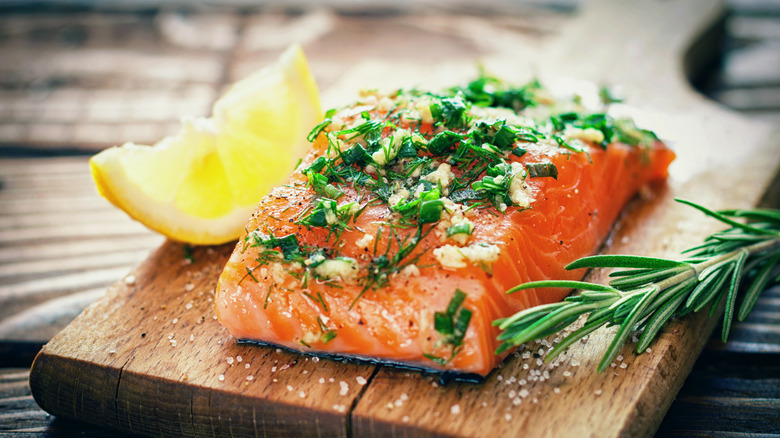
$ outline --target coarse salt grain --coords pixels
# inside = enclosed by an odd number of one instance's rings
[[[569,370],[563,372],[564,377],[568,377],[572,375],[572,374]]]
[[[450,411],[452,415],[458,415],[461,411],[461,409],[459,405],[457,404],[451,406]]]
[[[190,341],[194,341],[195,337],[194,334],[191,334],[189,338]]]
[[[254,377],[251,375],[250,375],[246,377],[246,380],[249,381],[253,380]]]
[[[185,306],[185,309],[189,310],[190,309],[193,307],[193,303],[192,302],[188,302]]]
[[[620,366],[621,369],[626,369],[628,365],[625,363],[621,363]]]
[[[306,397],[306,393],[304,391],[300,391],[298,395],[299,395],[299,397],[303,399],[304,398]]]
[[[245,366],[246,369],[249,369],[250,367],[250,363],[246,363]]]
[[[172,347],[176,347],[177,345],[177,341],[174,339],[172,339],[169,341]]]
[[[361,376],[357,376],[356,379],[357,383],[362,386],[366,384],[367,383],[367,379]]]
[[[409,417],[408,415],[403,417],[402,418],[402,422],[407,423],[409,421]]]
[[[346,382],[342,381],[339,382],[340,388],[340,395],[344,396],[345,395],[347,394],[349,390],[349,386]]]
[[[324,384],[325,380],[325,379],[321,377],[318,382],[321,384]]]
[[[560,389],[557,387],[556,386],[553,390],[554,393],[558,394],[560,393]]]
[[[125,277],[125,283],[129,285],[131,285],[135,283],[136,277],[133,275],[129,275]]]
[[[194,290],[195,287],[193,283],[187,283],[185,286],[185,290],[189,292],[190,291]]]
[[[602,394],[602,390],[600,389],[598,389],[594,391],[595,395],[597,395],[597,396]]]
[[[293,391],[293,387],[291,385],[287,385],[286,387],[287,391]]]
[[[511,414],[507,413],[504,417],[507,422],[511,421],[512,417]]]
[[[229,365],[232,365],[234,362],[234,358],[232,357],[228,357],[226,360]]]
[[[243,359],[242,356],[236,356],[236,361],[239,363],[241,363]]]
[[[225,380],[225,376],[222,374],[218,376],[218,380],[220,381],[224,381]]]
[[[334,410],[338,412],[343,413],[346,411],[346,406],[344,405],[338,404],[334,404],[333,407]]]

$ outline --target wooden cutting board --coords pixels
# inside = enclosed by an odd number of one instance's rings
[[[419,436],[442,435],[485,436],[626,436],[653,434],[717,321],[699,315],[669,324],[650,352],[637,357],[627,345],[616,365],[600,375],[594,371],[610,337],[604,330],[569,349],[555,366],[541,363],[545,344],[533,344],[509,358],[482,383],[452,382],[442,387],[435,376],[378,365],[317,359],[270,348],[237,344],[214,319],[213,288],[233,245],[195,248],[189,262],[181,245],[168,241],[43,348],[32,367],[30,383],[35,400],[48,412],[124,431],[152,436],[311,436]],[[529,70],[551,80],[562,75],[623,86],[629,101],[641,104],[640,123],[657,130],[678,153],[669,182],[628,206],[605,251],[671,257],[718,228],[718,224],[672,201],[674,197],[687,198],[717,209],[755,206],[778,170],[780,147],[772,128],[738,117],[693,93],[684,76],[707,46],[698,39],[723,14],[720,4],[706,0],[628,1],[608,0],[587,4],[587,10],[548,47],[500,49],[483,64],[503,77]],[[473,75],[473,59],[427,66],[390,63],[376,56],[356,65],[342,80],[325,91],[326,101],[345,101],[359,86],[446,85]]]

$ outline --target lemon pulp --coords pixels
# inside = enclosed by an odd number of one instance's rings
[[[90,169],[100,194],[135,219],[174,240],[195,244],[217,244],[227,242],[238,237],[256,204],[272,187],[285,181],[297,161],[309,147],[306,136],[322,117],[317,87],[300,46],[294,45],[285,51],[274,65],[265,68],[236,83],[215,104],[211,118],[184,117],[179,132],[150,146],[129,143],[107,149],[91,158]]]

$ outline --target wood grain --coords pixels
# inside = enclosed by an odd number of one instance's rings
[[[31,372],[31,388],[40,406],[59,415],[108,424],[120,430],[149,435],[398,435],[561,435],[630,436],[653,433],[716,322],[698,316],[670,325],[650,353],[637,357],[626,347],[616,365],[601,376],[593,372],[609,336],[603,331],[570,349],[557,364],[539,365],[533,353],[544,355],[547,345],[537,344],[511,357],[482,384],[457,382],[441,387],[432,376],[383,367],[311,359],[271,349],[235,344],[214,320],[209,299],[220,268],[231,248],[199,248],[193,264],[185,264],[181,246],[167,242],[133,273],[135,281],[117,283],[105,298],[91,307],[43,349]],[[716,16],[720,8],[706,1],[664,2],[673,12],[648,2],[636,10],[612,10],[618,3],[602,2],[561,38],[559,54],[583,45],[591,48],[590,58],[579,50],[555,57],[583,67],[575,72],[591,80],[626,81],[632,97],[646,97],[647,110],[666,130],[660,134],[676,142],[680,157],[667,187],[656,187],[652,199],[633,203],[613,236],[609,251],[671,256],[718,227],[671,201],[674,196],[689,197],[714,208],[754,206],[777,170],[778,143],[769,143],[770,128],[742,120],[699,99],[684,85],[681,60],[691,38]],[[607,12],[619,14],[621,28],[607,40],[599,40]],[[608,61],[636,46],[647,60],[629,59],[618,67]],[[412,76],[419,67],[399,67],[390,82]],[[355,66],[353,75],[378,71],[379,61]],[[622,34],[640,42],[626,48],[609,41],[632,42]],[[450,73],[442,71],[431,80],[445,81]],[[641,23],[665,23],[656,29],[636,24]],[[457,75],[466,70],[461,62]]]
[[[346,434],[346,413],[363,389],[358,377],[369,379],[374,367],[303,357],[275,349],[236,344],[214,318],[213,295],[217,277],[232,249],[232,245],[196,249],[193,254],[196,263],[188,263],[181,245],[168,242],[156,251],[140,267],[111,289],[106,297],[90,307],[49,344],[37,360],[31,383],[36,399],[46,409],[67,417],[106,422],[123,431],[148,435],[277,435],[283,432],[302,429],[331,436]]]

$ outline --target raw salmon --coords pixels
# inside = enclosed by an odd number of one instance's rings
[[[507,295],[504,291],[522,282],[547,279],[580,279],[584,272],[565,271],[564,266],[597,250],[626,202],[646,183],[665,178],[674,154],[650,132],[636,128],[632,122],[582,108],[577,99],[556,102],[536,83],[513,89],[485,78],[441,95],[416,91],[389,94],[365,93],[356,104],[334,113],[312,132],[313,148],[290,178],[289,184],[277,187],[261,200],[220,277],[215,305],[220,321],[236,339],[257,341],[303,352],[333,354],[435,369],[487,375],[508,353],[496,355],[498,329],[490,323],[528,307],[561,300],[569,292],[558,289],[533,290]]]

